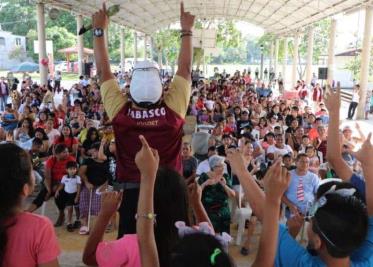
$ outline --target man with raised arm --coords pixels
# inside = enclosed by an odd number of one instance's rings
[[[181,151],[184,119],[186,114],[191,91],[192,47],[192,30],[194,23],[194,16],[184,10],[183,2],[181,4],[180,13],[181,35],[181,46],[178,64],[178,69],[167,93],[162,96],[163,92],[158,67],[155,63],[149,61],[137,62],[134,67],[130,89],[130,96],[124,96],[120,91],[119,86],[110,69],[109,58],[103,35],[108,26],[109,20],[106,14],[106,7],[93,15],[94,49],[97,69],[101,84],[101,92],[105,109],[112,122],[114,130],[117,150],[117,180],[121,183],[121,187],[124,191],[124,197],[120,209],[120,219],[118,237],[136,232],[136,226],[135,217],[139,192],[140,173],[135,164],[135,156],[142,146],[138,136],[142,135],[149,141],[149,145],[159,151],[160,161],[160,166],[165,166],[182,171]]]

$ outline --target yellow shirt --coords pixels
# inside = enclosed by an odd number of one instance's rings
[[[164,94],[164,100],[167,106],[177,113],[181,118],[185,118],[190,98],[191,90],[191,83],[182,77],[177,75],[176,74],[173,80],[170,85],[170,88],[168,92]],[[110,80],[106,81],[101,85],[101,93],[103,101],[104,107],[110,119],[113,120],[120,110],[121,110],[128,100],[128,97],[123,95],[120,90],[120,88],[115,78]]]

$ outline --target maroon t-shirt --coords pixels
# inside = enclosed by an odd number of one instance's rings
[[[136,153],[141,149],[141,143],[139,139],[139,135],[143,135],[146,139],[152,148],[157,149],[160,157],[160,166],[166,166],[176,170],[182,174],[182,168],[181,151],[184,119],[182,118],[163,102],[156,108],[144,110],[133,108],[131,102],[127,102],[120,112],[116,115],[112,122],[115,134],[117,163],[116,172],[118,182],[140,182],[140,173],[134,161]]]

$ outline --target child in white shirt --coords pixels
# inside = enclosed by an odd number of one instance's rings
[[[63,203],[67,207],[68,213],[68,221],[67,229],[70,233],[74,230],[74,226],[72,222],[73,206],[79,202],[79,198],[81,187],[81,178],[77,174],[77,163],[73,161],[68,161],[66,167],[67,175],[64,175],[58,188],[55,194],[56,201]]]

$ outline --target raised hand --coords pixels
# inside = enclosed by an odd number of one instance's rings
[[[202,189],[200,185],[199,186],[197,182],[194,182],[188,185],[188,191],[189,201],[190,201],[192,205],[199,204],[201,200],[202,193]]]
[[[158,151],[154,149],[151,148],[148,143],[144,136],[140,135],[139,138],[142,144],[142,147],[140,151],[136,154],[135,158],[135,162],[142,176],[148,179],[155,179],[159,164],[159,158]]]
[[[270,168],[266,174],[264,178],[264,186],[266,194],[266,198],[269,198],[275,201],[281,201],[281,199],[288,187],[290,182],[290,174],[287,170],[287,169],[282,167],[281,164],[281,160],[277,160]]]
[[[373,146],[371,142],[371,139],[372,133],[369,133],[368,137],[367,138],[364,142],[360,150],[355,153],[355,157],[363,164],[371,164],[371,163],[373,156]]]
[[[237,174],[238,173],[241,171],[246,171],[246,165],[242,154],[240,151],[233,149],[228,149],[227,151],[227,155],[226,159],[228,160],[233,172]]]
[[[196,17],[190,14],[192,13],[188,12],[185,12],[184,9],[184,4],[182,1],[180,4],[180,22],[182,31],[191,31],[193,27],[195,18]]]
[[[104,1],[102,8],[92,16],[92,22],[94,30],[96,28],[106,29],[107,28],[109,23],[109,19],[107,15],[107,11],[105,2]]]
[[[100,213],[104,216],[109,218],[115,213],[119,206],[121,202],[122,198],[122,194],[121,192],[117,192],[113,191],[115,192],[106,192],[101,195],[101,208]]]
[[[336,91],[332,91],[334,90],[328,84],[324,96],[324,102],[329,112],[339,112],[341,104],[341,100],[340,91],[341,90],[340,86],[340,82],[337,82],[337,84]]]

